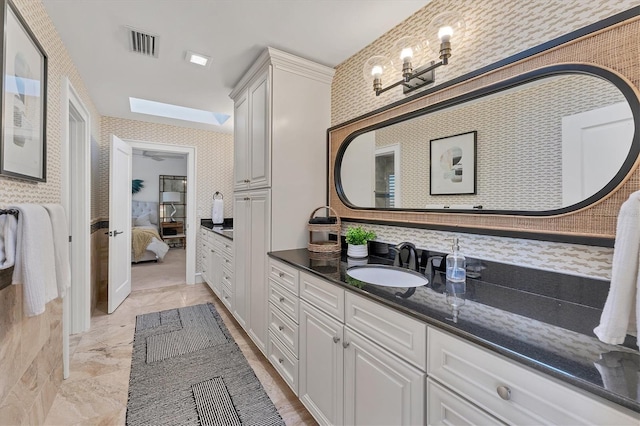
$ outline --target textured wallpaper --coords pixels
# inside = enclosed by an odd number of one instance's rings
[[[405,98],[400,88],[394,89],[376,97],[369,82],[365,81],[362,76],[363,63],[372,56],[379,54],[395,57],[398,53],[393,51],[393,45],[399,37],[412,35],[423,38],[424,32],[432,17],[442,12],[453,10],[460,12],[467,26],[462,46],[452,46],[453,50],[449,65],[436,69],[436,85],[465,74],[615,14],[629,9],[640,4],[639,0],[544,0],[526,1],[484,0],[480,1],[466,0],[434,0],[423,8],[356,54],[337,66],[332,86],[332,126],[336,125]],[[397,77],[389,82],[401,78],[398,70]]]
[[[48,60],[46,135],[46,183],[33,183],[16,179],[0,177],[0,205],[4,205],[16,203],[61,203],[61,158],[60,154],[62,131],[62,126],[67,117],[61,117],[63,78],[68,77],[71,83],[91,115],[92,134],[99,134],[100,124],[99,115],[80,76],[54,26],[40,1],[28,0],[16,0],[14,2],[47,54]],[[92,198],[92,218],[97,210],[97,205]]]

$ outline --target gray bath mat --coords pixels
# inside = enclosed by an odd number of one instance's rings
[[[127,425],[285,425],[282,419],[212,304],[205,304],[141,315],[136,320],[126,419]]]

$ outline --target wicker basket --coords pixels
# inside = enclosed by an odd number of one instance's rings
[[[312,252],[323,253],[336,253],[341,251],[340,233],[341,231],[341,221],[335,210],[328,206],[322,206],[315,209],[311,214],[309,220],[313,219],[315,214],[322,209],[329,209],[336,217],[336,224],[308,224],[309,236],[308,250]],[[333,233],[337,235],[337,240],[335,241],[330,240],[318,241],[313,240],[313,232],[322,232]]]

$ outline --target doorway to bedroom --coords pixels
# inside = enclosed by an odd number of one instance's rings
[[[187,246],[186,232],[187,214],[187,176],[188,172],[187,153],[138,148],[134,146],[132,162],[132,214],[133,240],[131,274],[132,291],[144,290],[163,287],[186,284]],[[136,246],[136,229],[152,233],[159,238],[158,244],[139,243],[140,247]]]

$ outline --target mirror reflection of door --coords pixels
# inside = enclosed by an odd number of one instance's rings
[[[399,145],[395,145],[376,150],[375,159],[375,202],[374,204],[376,208],[395,208],[400,207],[399,192]]]

